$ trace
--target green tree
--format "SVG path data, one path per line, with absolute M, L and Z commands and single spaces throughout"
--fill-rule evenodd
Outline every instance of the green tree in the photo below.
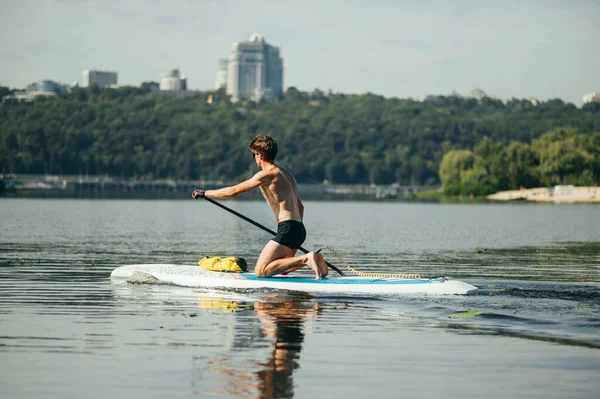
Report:
M 484 137 L 474 149 L 475 159 L 473 169 L 480 172 L 473 174 L 471 182 L 498 190 L 504 190 L 508 188 L 508 164 L 507 157 L 503 144 L 492 141 L 489 137 Z
M 470 150 L 452 150 L 445 154 L 440 165 L 439 172 L 440 179 L 444 187 L 451 185 L 462 185 L 462 175 L 464 171 L 471 170 L 473 167 L 475 156 Z
M 521 187 L 536 187 L 539 183 L 538 179 L 534 176 L 537 160 L 536 155 L 528 144 L 513 141 L 507 146 L 506 150 L 508 166 L 507 167 L 509 189 L 517 189 Z
M 553 130 L 543 135 L 532 143 L 532 148 L 539 160 L 539 165 L 537 172 L 540 182 L 547 186 L 563 184 L 584 185 L 593 185 L 598 177 L 593 175 L 597 167 L 597 148 L 594 148 L 595 142 L 591 136 L 580 135 L 576 129 L 570 128 L 562 128 Z
M 12 91 L 9 87 L 5 87 L 0 85 L 0 101 L 6 96 L 7 96 L 13 93 L 13 89 Z

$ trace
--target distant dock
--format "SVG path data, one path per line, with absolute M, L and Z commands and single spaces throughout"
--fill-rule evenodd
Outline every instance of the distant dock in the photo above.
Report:
M 586 186 L 558 185 L 553 187 L 549 187 L 526 189 L 503 191 L 487 196 L 486 199 L 501 201 L 511 201 L 520 200 L 540 202 L 565 203 L 600 203 L 600 189 L 596 186 Z

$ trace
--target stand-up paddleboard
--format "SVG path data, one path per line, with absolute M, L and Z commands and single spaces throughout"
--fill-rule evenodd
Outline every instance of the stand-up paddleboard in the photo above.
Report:
M 478 290 L 475 286 L 456 280 L 450 280 L 442 277 L 430 279 L 415 279 L 381 278 L 349 276 L 331 276 L 318 280 L 311 276 L 291 275 L 280 275 L 268 278 L 261 278 L 252 273 L 232 273 L 216 272 L 205 270 L 198 266 L 192 266 L 168 264 L 139 264 L 117 267 L 111 274 L 111 279 L 115 282 L 138 282 L 150 281 L 181 286 L 200 288 L 245 289 L 270 289 L 296 291 L 311 293 L 342 294 L 468 294 Z

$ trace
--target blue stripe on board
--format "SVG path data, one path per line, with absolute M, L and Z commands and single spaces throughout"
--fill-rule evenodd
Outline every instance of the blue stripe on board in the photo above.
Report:
M 314 279 L 314 277 L 280 277 L 262 278 L 258 277 L 253 273 L 240 273 L 249 280 L 260 281 L 268 281 L 284 283 L 299 283 L 322 284 L 358 284 L 363 285 L 367 284 L 374 285 L 387 285 L 410 284 L 426 284 L 436 282 L 441 282 L 444 278 L 426 279 L 404 279 L 396 280 L 380 278 L 354 278 L 350 277 L 346 278 L 341 277 L 327 278 L 319 280 Z

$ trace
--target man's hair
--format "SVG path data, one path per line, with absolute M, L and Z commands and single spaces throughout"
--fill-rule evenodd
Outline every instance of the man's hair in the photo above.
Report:
M 257 136 L 250 141 L 249 147 L 251 150 L 262 155 L 265 160 L 270 162 L 274 162 L 278 152 L 278 147 L 276 141 L 272 137 L 268 135 L 262 136 Z

